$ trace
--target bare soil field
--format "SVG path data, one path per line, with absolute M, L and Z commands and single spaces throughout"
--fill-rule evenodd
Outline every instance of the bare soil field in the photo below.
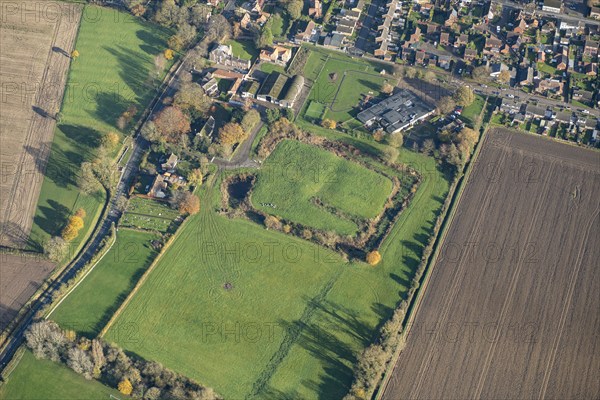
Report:
M 23 306 L 40 286 L 53 269 L 54 265 L 50 262 L 44 259 L 26 256 L 14 255 L 0 254 L 0 331 L 2 331 L 15 316 Z
M 1 1 L 0 54 L 0 84 L 1 89 L 0 126 L 0 245 L 18 248 L 25 247 L 31 226 L 55 127 L 55 117 L 60 107 L 70 63 L 70 53 L 74 46 L 81 13 L 81 5 L 46 1 Z
M 489 132 L 464 193 L 408 335 L 406 346 L 398 359 L 391 379 L 384 392 L 383 399 L 597 399 L 600 395 L 600 285 L 598 236 L 600 232 L 600 153 L 562 144 L 532 135 L 497 130 Z

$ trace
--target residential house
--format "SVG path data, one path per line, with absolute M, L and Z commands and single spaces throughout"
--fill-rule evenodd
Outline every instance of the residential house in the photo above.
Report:
M 598 41 L 588 39 L 588 40 L 585 41 L 585 45 L 583 53 L 584 56 L 593 57 L 597 56 L 598 55 L 598 51 L 599 43 Z
M 600 19 L 600 7 L 591 7 L 590 13 L 590 17 L 594 19 Z
M 424 30 L 427 35 L 431 35 L 435 34 L 440 31 L 440 27 L 438 24 L 431 22 L 426 22 L 424 25 L 425 30 Z
M 518 25 L 513 29 L 513 32 L 519 34 L 523 34 L 529 27 L 527 23 L 524 18 L 521 18 Z
M 588 105 L 592 105 L 593 96 L 593 92 L 577 88 L 575 88 L 574 87 L 572 99 L 577 101 Z
M 455 48 L 456 47 L 466 46 L 468 44 L 469 40 L 469 38 L 467 34 L 463 34 L 459 35 L 454 44 Z
M 562 95 L 563 91 L 564 84 L 562 81 L 555 79 L 537 79 L 534 81 L 535 85 L 535 91 L 544 95 Z
M 225 45 L 217 45 L 214 49 L 210 51 L 209 56 L 209 60 L 217 64 L 233 68 L 234 69 L 243 71 L 247 72 L 250 67 L 250 60 L 245 60 L 234 56 L 232 50 L 232 45 Z
M 451 27 L 458 22 L 458 14 L 456 10 L 454 9 L 452 9 L 444 25 L 447 27 Z
M 417 51 L 415 57 L 415 63 L 418 64 L 426 65 L 428 63 L 429 59 L 429 57 L 426 52 L 422 51 Z
M 417 26 L 414 33 L 411 35 L 410 36 L 408 42 L 411 43 L 417 43 L 421 38 L 421 29 Z
M 485 50 L 486 50 L 492 53 L 499 53 L 501 50 L 503 46 L 502 40 L 491 37 L 487 38 L 484 46 Z
M 249 29 L 251 26 L 252 19 L 249 13 L 245 12 L 240 21 L 240 27 L 244 29 Z
M 597 75 L 598 71 L 598 63 L 593 63 L 589 62 L 591 63 L 586 63 L 584 67 L 586 76 L 587 75 L 593 76 Z
M 562 0 L 543 0 L 543 4 L 542 9 L 544 11 L 555 13 L 561 13 L 562 4 Z
M 175 154 L 171 153 L 165 163 L 160 164 L 163 171 L 171 173 L 174 173 L 177 165 L 178 163 L 178 158 Z
M 299 21 L 299 25 L 297 33 L 294 38 L 298 41 L 310 41 L 314 33 L 316 24 L 311 20 L 307 21 Z
M 445 46 L 449 46 L 451 45 L 450 38 L 450 34 L 447 32 L 442 32 L 440 35 L 440 45 Z
M 220 0 L 207 0 L 207 4 L 208 4 L 214 7 L 218 7 L 220 2 Z
M 169 188 L 164 176 L 162 174 L 158 174 L 155 178 L 147 194 L 147 196 L 161 199 L 167 197 L 166 189 Z
M 452 57 L 444 55 L 440 55 L 438 58 L 438 66 L 446 70 L 449 70 L 451 65 Z
M 468 49 L 465 49 L 464 56 L 465 61 L 469 62 L 473 62 L 477 57 L 478 54 L 477 51 L 478 50 L 466 48 Z
M 339 49 L 343 46 L 344 36 L 340 34 L 336 33 L 332 33 L 325 37 L 323 44 L 324 47 Z
M 204 82 L 201 85 L 205 93 L 209 96 L 217 96 L 219 92 L 218 87 L 218 81 L 213 77 L 209 77 L 211 78 L 206 78 Z
M 259 57 L 260 61 L 266 62 L 270 62 L 281 65 L 285 66 L 290 60 L 292 56 L 292 50 L 288 48 L 276 45 L 276 46 L 266 49 L 261 50 Z
M 508 71 L 509 67 L 504 63 L 491 63 L 493 64 L 489 64 L 490 76 L 496 78 L 499 76 L 502 71 Z
M 322 17 L 322 2 L 319 0 L 310 0 L 310 5 L 308 11 L 308 15 L 312 18 L 317 19 L 321 19 Z

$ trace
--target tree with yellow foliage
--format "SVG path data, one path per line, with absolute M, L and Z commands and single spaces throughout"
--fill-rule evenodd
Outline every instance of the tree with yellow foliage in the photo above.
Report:
M 164 51 L 164 55 L 165 59 L 170 60 L 172 60 L 174 57 L 174 51 L 171 49 L 167 49 Z
M 337 124 L 336 123 L 336 122 L 330 119 L 323 119 L 321 122 L 321 126 L 325 128 L 332 129 L 336 129 Z
M 105 146 L 109 149 L 111 149 L 111 150 L 115 148 L 119 142 L 119 136 L 117 133 L 113 132 L 109 132 L 103 137 L 102 141 Z
M 72 51 L 71 56 L 74 59 L 78 58 L 80 54 L 77 49 L 76 51 L 76 49 Z
M 70 242 L 78 236 L 80 230 L 83 228 L 84 224 L 83 220 L 80 216 L 74 215 L 69 218 L 69 220 L 67 224 L 62 231 L 61 236 L 65 241 Z
M 369 252 L 366 257 L 366 260 L 369 265 L 374 266 L 378 264 L 381 260 L 381 254 L 376 250 Z
M 125 395 L 129 395 L 133 392 L 133 387 L 129 379 L 124 379 L 118 383 L 118 391 Z

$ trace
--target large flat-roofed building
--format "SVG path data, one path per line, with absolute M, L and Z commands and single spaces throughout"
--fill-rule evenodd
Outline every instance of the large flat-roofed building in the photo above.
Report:
M 560 13 L 561 11 L 562 4 L 562 0 L 544 0 L 543 3 L 542 10 L 544 11 L 556 13 Z
M 407 129 L 430 115 L 434 112 L 434 107 L 432 107 L 408 90 L 402 89 L 396 93 L 365 110 L 359 113 L 357 117 L 367 128 L 374 128 L 378 126 L 382 128 L 388 133 L 392 134 Z

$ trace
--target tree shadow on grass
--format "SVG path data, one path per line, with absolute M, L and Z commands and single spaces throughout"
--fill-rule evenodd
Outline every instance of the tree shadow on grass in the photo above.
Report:
M 40 205 L 38 209 L 41 215 L 35 215 L 33 223 L 38 226 L 45 232 L 51 236 L 58 235 L 63 227 L 67 218 L 71 212 L 68 208 L 54 200 L 48 200 L 48 205 Z
M 144 99 L 148 97 L 148 93 L 154 86 L 150 84 L 150 75 L 151 69 L 148 62 L 147 55 L 141 52 L 137 52 L 119 45 L 115 48 L 105 46 L 104 49 L 115 57 L 119 64 L 119 74 L 122 80 L 129 89 L 135 95 L 125 98 L 128 103 L 143 103 Z M 119 87 L 117 94 L 122 97 L 124 88 Z
M 82 335 L 91 339 L 95 338 L 106 325 L 110 319 L 125 300 L 156 256 L 156 252 L 152 252 L 140 265 L 132 276 L 131 276 L 129 284 L 125 290 L 118 294 L 114 302 L 109 307 L 105 309 L 103 313 L 94 326 L 87 331 L 81 332 Z
M 161 53 L 167 46 L 167 44 L 162 37 L 152 32 L 142 29 L 136 30 L 136 35 L 139 39 L 143 41 L 144 43 L 140 45 L 140 50 L 148 54 L 155 55 Z
M 132 102 L 133 101 L 129 101 L 118 92 L 101 92 L 96 97 L 96 110 L 92 112 L 93 116 L 112 126 L 116 127 L 118 118 L 119 118 Z

